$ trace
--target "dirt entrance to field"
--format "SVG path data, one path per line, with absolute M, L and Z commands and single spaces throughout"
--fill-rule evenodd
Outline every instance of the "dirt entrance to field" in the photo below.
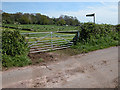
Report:
M 30 54 L 28 55 L 32 62 L 32 65 L 42 65 L 46 63 L 47 64 L 48 63 L 52 63 L 63 60 L 67 59 L 69 56 L 70 55 L 66 55 L 60 52 L 62 50 L 60 50 L 56 52 L 55 51 L 51 52 L 44 52 L 40 53 Z
M 31 54 L 27 55 L 29 56 L 31 60 L 33 65 L 42 63 L 54 61 L 55 60 L 54 56 L 47 53 L 36 53 L 35 54 Z

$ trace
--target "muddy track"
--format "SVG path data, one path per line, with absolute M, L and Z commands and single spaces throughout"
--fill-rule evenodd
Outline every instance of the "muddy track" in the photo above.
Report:
M 3 88 L 7 87 L 14 88 L 113 88 L 118 86 L 118 47 L 112 47 L 106 49 L 95 51 L 85 54 L 76 55 L 74 56 L 70 56 L 64 59 L 65 58 L 60 58 L 58 59 L 63 59 L 58 61 L 50 63 L 46 63 L 41 65 L 31 66 L 24 67 L 6 71 L 3 72 Z

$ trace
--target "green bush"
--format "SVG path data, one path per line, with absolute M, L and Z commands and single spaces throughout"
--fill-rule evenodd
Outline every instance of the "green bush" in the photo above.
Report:
M 81 25 L 79 29 L 80 33 L 80 41 L 86 42 L 94 39 L 98 39 L 102 37 L 107 37 L 105 36 L 109 37 L 109 36 L 113 38 L 118 39 L 118 34 L 116 37 L 116 35 L 118 32 L 113 25 L 103 24 L 99 24 L 89 23 L 85 23 Z
M 30 61 L 27 55 L 28 55 L 28 51 L 29 51 L 28 45 L 25 41 L 25 37 L 20 34 L 19 31 L 13 30 L 15 31 L 4 30 L 2 33 L 2 57 L 3 55 L 2 65 L 5 67 L 20 66 L 24 66 L 30 64 Z
M 10 56 L 21 55 L 27 53 L 29 49 L 27 48 L 28 46 L 26 42 L 25 43 L 25 38 L 21 35 L 20 35 L 19 31 L 14 31 L 16 30 L 12 31 L 4 30 L 2 33 L 2 51 L 3 49 L 2 54 L 12 55 Z
M 120 37 L 120 25 L 119 23 L 117 26 L 116 24 L 116 28 L 118 32 L 118 37 Z M 118 43 L 120 46 L 120 38 L 119 39 L 119 43 Z
M 79 29 L 80 34 L 79 41 L 78 41 L 76 46 L 72 46 L 73 49 L 76 49 L 80 51 L 80 53 L 86 53 L 86 52 L 95 50 L 100 49 L 106 48 L 112 46 L 117 46 L 118 44 L 119 38 L 118 34 L 119 36 L 118 30 L 119 32 L 119 28 L 117 25 L 117 27 L 112 25 L 102 24 L 86 23 L 85 23 L 81 25 Z

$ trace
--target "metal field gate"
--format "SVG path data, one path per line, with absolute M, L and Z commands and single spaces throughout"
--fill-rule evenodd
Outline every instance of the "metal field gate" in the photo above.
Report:
M 30 48 L 30 53 L 34 53 L 43 52 L 55 50 L 69 48 L 72 44 L 73 46 L 73 39 L 75 35 L 75 33 L 73 34 L 72 32 L 72 34 L 57 32 L 39 32 L 35 33 L 23 33 L 25 36 Z

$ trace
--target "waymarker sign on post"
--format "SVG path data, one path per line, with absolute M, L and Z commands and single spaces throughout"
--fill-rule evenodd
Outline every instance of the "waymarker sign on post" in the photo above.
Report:
M 92 15 L 94 23 L 95 23 L 95 13 L 91 14 L 87 14 L 86 17 L 91 17 Z

